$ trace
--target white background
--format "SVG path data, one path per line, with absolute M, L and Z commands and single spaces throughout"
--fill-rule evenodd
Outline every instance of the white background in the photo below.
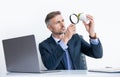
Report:
M 64 18 L 65 19 L 66 27 L 70 24 L 69 17 L 70 14 L 74 13 L 78 13 L 83 12 L 89 14 L 90 14 L 94 17 L 95 23 L 95 28 L 96 32 L 102 43 L 103 47 L 104 54 L 102 59 L 95 59 L 87 57 L 87 62 L 88 68 L 94 68 L 110 66 L 115 67 L 120 67 L 120 55 L 119 57 L 120 51 L 120 36 L 119 38 L 120 29 L 119 31 L 120 21 L 119 0 L 0 0 L 0 45 L 0 75 L 5 74 L 6 72 L 5 60 L 4 59 L 4 54 L 1 40 L 9 38 L 17 37 L 32 34 L 34 34 L 36 38 L 37 48 L 38 50 L 38 44 L 45 39 L 50 36 L 51 32 L 47 29 L 45 24 L 44 21 L 46 14 L 52 11 L 58 10 L 61 11 Z M 90 40 L 89 39 L 88 34 L 85 29 L 81 21 L 80 23 L 76 25 L 77 27 L 77 33 L 82 34 L 86 41 Z M 45 69 L 42 63 L 41 64 L 41 69 Z

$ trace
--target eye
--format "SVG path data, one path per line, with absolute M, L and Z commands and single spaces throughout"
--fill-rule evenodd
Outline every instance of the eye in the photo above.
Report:
M 62 22 L 64 22 L 64 19 L 62 19 Z
M 58 24 L 62 22 L 58 21 L 55 23 Z

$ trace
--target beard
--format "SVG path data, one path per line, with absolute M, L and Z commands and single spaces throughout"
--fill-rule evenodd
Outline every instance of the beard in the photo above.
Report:
M 65 34 L 65 32 L 51 32 L 56 35 L 60 35 Z
M 61 35 L 66 33 L 66 30 L 62 30 L 64 31 L 57 31 L 59 32 L 52 31 L 53 34 L 57 35 Z

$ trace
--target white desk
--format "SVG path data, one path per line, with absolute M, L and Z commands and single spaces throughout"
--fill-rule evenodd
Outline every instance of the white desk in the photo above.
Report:
M 105 73 L 93 72 L 89 72 L 85 70 L 73 70 L 69 71 L 65 70 L 61 70 L 59 71 L 55 72 L 57 71 L 46 73 L 7 73 L 1 77 L 62 77 L 60 76 L 65 77 L 120 77 L 120 73 Z

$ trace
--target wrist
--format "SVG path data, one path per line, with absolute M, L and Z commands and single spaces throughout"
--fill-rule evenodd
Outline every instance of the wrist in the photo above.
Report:
M 93 34 L 88 36 L 92 39 L 97 39 L 97 37 L 96 33 Z

